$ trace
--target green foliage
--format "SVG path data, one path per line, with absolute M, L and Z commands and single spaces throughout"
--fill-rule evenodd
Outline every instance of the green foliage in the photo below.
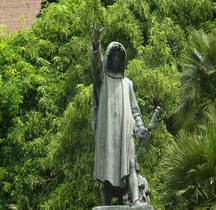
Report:
M 55 173 L 52 175 L 55 177 L 61 176 L 57 186 L 53 187 L 53 182 L 51 182 L 49 187 L 53 190 L 45 203 L 41 205 L 42 209 L 55 209 L 60 207 L 64 209 L 81 209 L 85 206 L 92 207 L 98 202 L 99 196 L 97 190 L 92 190 L 97 188 L 97 184 L 93 181 L 92 176 L 94 161 L 94 141 L 91 126 L 91 112 L 89 111 L 91 108 L 91 104 L 92 86 L 85 87 L 82 85 L 77 85 L 77 93 L 72 102 L 70 102 L 61 119 L 58 119 L 58 132 L 57 134 L 58 138 L 51 141 L 52 148 L 49 148 L 47 159 L 50 163 L 50 170 Z
M 177 129 L 182 129 L 180 136 L 175 144 L 171 144 L 167 153 L 168 156 L 162 160 L 161 168 L 166 168 L 166 171 L 159 172 L 163 177 L 163 182 L 160 187 L 162 194 L 162 203 L 169 209 L 174 209 L 178 207 L 180 209 L 214 209 L 216 201 L 215 198 L 215 153 L 216 149 L 215 144 L 215 101 L 216 85 L 215 76 L 216 46 L 215 31 L 207 34 L 202 31 L 196 31 L 191 33 L 190 41 L 184 56 L 184 61 L 183 70 L 180 76 L 181 85 L 180 90 L 180 96 L 178 104 L 173 115 Z
M 215 156 L 216 144 L 215 140 L 216 136 L 216 132 L 215 127 L 212 126 L 201 133 L 196 135 L 188 135 L 182 132 L 178 138 L 178 142 L 171 144 L 167 151 L 166 158 L 164 158 L 161 164 L 161 171 L 163 183 L 160 187 L 160 191 L 162 194 L 161 198 L 163 203 L 167 209 L 214 209 L 216 203 L 216 199 L 215 195 L 216 191 L 216 177 L 215 164 L 216 158 Z
M 213 5 L 213 1 L 209 0 L 208 1 L 198 0 L 199 1 L 190 0 L 186 1 L 182 0 L 176 0 L 170 1 L 162 0 L 154 0 L 153 3 L 154 7 L 156 7 L 159 14 L 165 17 L 169 16 L 170 17 L 176 22 L 180 25 L 184 27 L 191 26 L 195 27 L 199 26 L 199 24 L 213 18 L 213 11 L 214 13 Z
M 176 126 L 187 130 L 192 131 L 199 127 L 199 125 L 204 125 L 208 124 L 215 123 L 216 110 L 215 106 L 216 84 L 216 33 L 214 32 L 207 35 L 203 32 L 194 32 L 192 37 L 191 42 L 185 57 L 185 63 L 183 72 L 181 74 L 180 79 L 182 84 L 181 89 L 181 96 L 179 104 L 175 111 Z

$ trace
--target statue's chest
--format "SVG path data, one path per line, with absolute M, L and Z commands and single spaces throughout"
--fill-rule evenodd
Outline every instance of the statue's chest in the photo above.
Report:
M 104 78 L 104 83 L 103 83 L 100 95 L 100 106 L 106 107 L 108 112 L 113 113 L 114 116 L 122 116 L 124 108 L 131 105 L 130 104 L 129 99 L 130 101 L 129 92 L 129 87 L 126 79 L 114 79 L 107 76 L 107 77 Z M 129 107 L 128 108 L 129 111 Z

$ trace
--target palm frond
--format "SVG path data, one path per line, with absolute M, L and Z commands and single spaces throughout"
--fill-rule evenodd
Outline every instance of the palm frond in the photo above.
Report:
M 190 209 L 210 207 L 215 204 L 216 200 L 216 140 L 216 126 L 209 127 L 211 128 L 206 128 L 204 132 L 192 136 L 182 131 L 178 137 L 178 141 L 172 144 L 168 149 L 167 155 L 162 161 L 160 174 L 163 182 L 159 189 L 162 194 L 162 203 L 167 207 L 175 209 Z M 185 208 L 178 208 L 182 206 Z
M 181 88 L 179 104 L 173 112 L 173 116 L 175 120 L 175 125 L 178 129 L 182 128 L 188 130 L 193 130 L 199 127 L 199 125 L 209 123 L 213 123 L 216 121 L 213 119 L 216 115 L 216 111 L 215 107 L 216 103 L 216 31 L 209 34 L 205 34 L 204 32 L 195 31 L 192 36 L 192 38 L 185 58 L 185 62 L 184 69 L 180 76 Z

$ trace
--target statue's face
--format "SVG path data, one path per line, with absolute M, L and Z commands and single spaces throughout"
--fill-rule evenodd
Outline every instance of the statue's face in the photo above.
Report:
M 115 49 L 114 49 L 110 55 L 109 58 L 109 64 L 108 69 L 114 73 L 120 73 L 121 69 L 120 70 L 120 65 L 122 61 L 122 55 L 120 51 L 121 50 Z

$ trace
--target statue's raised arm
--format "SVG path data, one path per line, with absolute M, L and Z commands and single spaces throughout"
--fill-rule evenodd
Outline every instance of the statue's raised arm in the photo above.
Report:
M 101 34 L 103 30 L 104 29 L 100 29 L 96 24 L 93 24 L 92 26 L 94 38 L 92 44 L 92 48 L 91 65 L 91 69 L 93 80 L 93 82 L 96 87 L 100 87 L 102 81 L 103 75 L 103 57 L 101 52 L 100 39 Z

